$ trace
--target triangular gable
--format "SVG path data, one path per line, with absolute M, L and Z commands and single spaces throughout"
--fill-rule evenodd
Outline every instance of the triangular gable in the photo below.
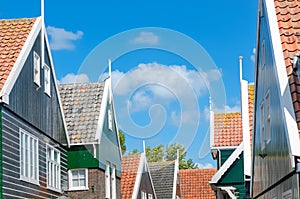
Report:
M 296 26 L 294 26 L 291 18 L 287 17 L 285 22 L 282 17 L 281 16 L 282 13 L 281 10 L 283 4 L 283 10 L 285 10 L 289 7 L 293 7 L 295 8 L 299 6 L 299 2 L 295 1 L 286 2 L 286 0 L 282 3 L 278 1 L 270 0 L 263 0 L 260 5 L 260 12 L 266 15 L 267 19 L 273 53 L 274 57 L 275 68 L 279 84 L 278 88 L 280 93 L 280 97 L 279 100 L 283 116 L 283 120 L 286 125 L 287 131 L 287 135 L 288 143 L 290 154 L 296 156 L 300 156 L 300 152 L 299 148 L 300 144 L 300 139 L 294 139 L 299 137 L 299 131 L 297 126 L 295 110 L 296 110 L 293 105 L 293 101 L 291 96 L 290 81 L 293 80 L 289 77 L 292 71 L 290 63 L 291 52 L 287 50 L 289 45 L 286 41 L 290 39 L 295 36 L 295 33 L 287 35 L 283 34 L 285 30 L 283 24 L 286 22 L 289 23 L 288 29 L 292 29 Z M 258 73 L 258 64 L 256 64 L 256 80 Z M 257 42 L 257 49 L 259 49 L 259 39 Z M 260 27 L 260 20 L 258 20 L 258 27 Z M 265 5 L 266 14 L 263 9 Z M 295 86 L 294 85 L 291 81 L 291 86 Z M 256 81 L 256 87 L 259 82 Z M 294 53 L 298 50 L 294 49 Z M 255 95 L 257 95 L 257 91 L 255 91 Z M 259 28 L 258 33 L 259 35 Z M 288 76 L 290 79 L 289 81 Z
M 58 99 L 59 106 L 61 117 L 63 121 L 64 130 L 66 138 L 66 142 L 69 147 L 69 141 L 63 112 L 59 97 L 55 74 L 52 57 L 51 55 L 49 42 L 45 31 L 40 31 L 45 28 L 44 23 L 41 16 L 36 18 L 28 19 L 24 19 L 6 20 L 8 21 L 12 21 L 14 25 L 20 23 L 19 26 L 22 30 L 29 29 L 30 31 L 27 37 L 21 38 L 22 37 L 16 38 L 11 37 L 14 34 L 10 34 L 10 38 L 8 42 L 14 43 L 18 44 L 20 49 L 19 54 L 16 47 L 13 48 L 14 55 L 15 57 L 11 59 L 9 64 L 5 71 L 4 75 L 0 74 L 1 78 L 0 91 L 1 102 L 9 104 L 9 96 L 16 82 L 27 59 L 31 50 L 37 39 L 38 35 L 42 32 L 44 33 L 44 39 L 46 39 L 42 42 L 47 44 L 43 47 L 47 49 L 47 52 L 49 57 L 50 65 L 50 72 L 54 80 L 55 81 L 50 82 L 55 86 L 56 95 Z M 27 25 L 28 21 L 34 22 L 33 26 Z M 13 55 L 12 51 L 5 49 L 5 51 L 11 53 L 10 57 L 14 56 Z M 0 61 L 1 63 L 2 61 L 3 56 L 1 56 Z M 5 42 L 4 38 L 1 42 Z M 8 64 L 6 63 L 3 65 L 5 66 Z M 13 31 L 20 32 L 15 30 Z M 24 25 L 24 27 L 21 26 Z
M 224 163 L 221 167 L 212 178 L 209 183 L 211 184 L 215 184 L 219 183 L 220 180 L 233 164 L 240 156 L 242 154 L 244 147 L 243 141 L 235 150 L 230 156 Z

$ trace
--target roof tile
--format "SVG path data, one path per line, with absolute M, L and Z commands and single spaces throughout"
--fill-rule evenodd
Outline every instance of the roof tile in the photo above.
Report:
M 60 95 L 64 112 L 69 135 L 71 144 L 75 144 L 80 143 L 82 144 L 95 142 L 95 138 L 101 105 L 104 88 L 104 82 L 98 82 L 94 83 L 68 84 L 63 84 L 59 86 Z
M 217 171 L 217 169 L 212 168 L 210 169 L 192 169 L 180 170 L 179 175 L 180 173 L 180 177 L 181 195 L 182 199 L 215 199 L 216 197 L 209 183 L 209 181 L 212 177 Z
M 20 18 L 22 19 L 0 20 L 0 64 L 1 62 L 0 69 L 1 67 L 0 74 L 0 89 L 1 91 L 9 74 L 13 67 L 16 60 L 19 55 L 30 32 L 36 19 L 37 18 Z
M 274 0 L 275 7 L 278 24 L 283 52 L 290 87 L 291 95 L 294 107 L 296 117 L 298 125 L 298 130 L 300 125 L 300 113 L 299 115 L 300 107 L 300 96 L 297 91 L 300 91 L 299 79 L 296 74 L 297 73 L 293 72 L 292 66 L 293 62 L 293 58 L 295 54 L 300 52 L 300 0 Z
M 139 163 L 141 158 L 141 154 L 136 154 L 134 155 L 129 155 L 122 158 L 122 170 L 121 187 L 122 199 L 131 199 L 132 197 L 133 192 L 139 165 Z

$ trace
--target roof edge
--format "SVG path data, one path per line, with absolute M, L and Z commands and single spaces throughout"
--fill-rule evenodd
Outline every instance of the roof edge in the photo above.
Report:
M 214 184 L 218 183 L 221 178 L 225 173 L 231 166 L 240 155 L 243 151 L 244 147 L 244 143 L 242 142 L 230 156 L 224 163 L 214 176 L 212 178 L 209 182 L 210 184 Z

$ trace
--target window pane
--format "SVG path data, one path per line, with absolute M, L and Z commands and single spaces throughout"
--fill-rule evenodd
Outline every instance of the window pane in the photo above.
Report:
M 80 179 L 79 182 L 79 186 L 85 186 L 85 179 Z
M 80 170 L 79 173 L 79 177 L 80 179 L 85 178 L 85 170 Z
M 57 162 L 58 162 L 58 155 L 57 151 L 54 150 L 54 161 Z
M 79 184 L 78 180 L 74 180 L 73 178 L 73 187 L 78 187 L 79 185 Z

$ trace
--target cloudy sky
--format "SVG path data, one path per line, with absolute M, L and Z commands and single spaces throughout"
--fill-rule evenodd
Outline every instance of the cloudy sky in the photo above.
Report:
M 112 58 L 112 74 L 114 97 L 119 127 L 125 132 L 127 140 L 126 144 L 129 150 L 135 148 L 142 149 L 143 138 L 148 146 L 178 142 L 184 144 L 188 149 L 188 156 L 202 167 L 210 167 L 216 165 L 209 153 L 209 97 L 212 98 L 216 111 L 240 111 L 238 56 L 243 55 L 243 78 L 253 83 L 256 33 L 257 2 L 233 0 L 229 1 L 202 1 L 194 0 L 186 2 L 177 0 L 127 1 L 116 0 L 110 1 L 71 1 L 45 0 L 45 18 L 46 28 L 52 51 L 57 78 L 60 83 L 65 83 L 95 81 L 103 79 L 107 76 L 107 60 Z M 40 0 L 23 1 L 11 0 L 2 0 L 0 8 L 0 18 L 36 17 L 40 15 Z

